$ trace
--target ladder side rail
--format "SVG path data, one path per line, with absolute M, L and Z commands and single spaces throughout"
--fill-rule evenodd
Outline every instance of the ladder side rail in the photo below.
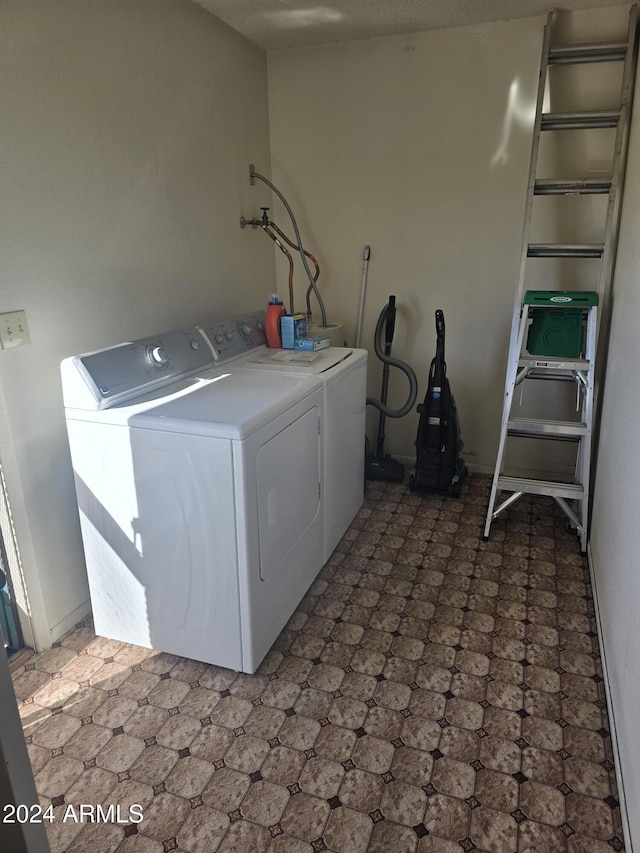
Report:
M 502 418 L 501 422 L 499 443 L 484 532 L 484 539 L 488 538 L 492 521 L 495 516 L 493 512 L 498 490 L 498 481 L 502 470 L 508 432 L 508 424 L 516 386 L 515 381 L 518 368 L 519 357 L 523 344 L 525 331 L 528 324 L 529 314 L 529 306 L 523 305 L 521 309 L 521 316 L 516 338 L 511 340 L 508 362 Z
M 578 454 L 581 466 L 580 477 L 584 492 L 580 507 L 581 513 L 581 529 L 580 533 L 581 551 L 586 552 L 590 510 L 591 474 L 591 460 L 594 434 L 593 429 L 595 382 L 595 365 L 598 329 L 598 308 L 594 305 L 588 313 L 586 339 L 586 354 L 590 362 L 590 368 L 587 375 L 587 386 L 584 394 L 583 405 L 583 419 L 587 426 L 586 434 L 580 443 Z
M 563 510 L 576 530 L 580 540 L 581 553 L 586 553 L 589 517 L 590 473 L 593 434 L 592 429 L 594 382 L 594 362 L 597 332 L 597 307 L 593 305 L 587 314 L 587 321 L 585 355 L 590 364 L 590 369 L 586 373 L 576 372 L 576 381 L 579 381 L 582 391 L 581 418 L 586 427 L 585 433 L 579 443 L 576 457 L 574 479 L 576 483 L 582 485 L 583 494 L 581 500 L 573 502 L 575 506 L 575 513 L 565 501 L 555 497 L 556 501 Z
M 553 16 L 553 12 L 548 12 L 543 37 L 543 41 L 538 83 L 530 159 L 524 220 L 523 225 L 520 261 L 517 286 L 514 303 L 513 320 L 511 330 L 511 340 L 515 340 L 518 332 L 518 324 L 519 312 L 522 306 L 526 265 L 528 254 L 528 246 L 533 203 L 535 194 L 535 186 L 544 100 L 547 84 L 549 57 Z
M 586 322 L 584 355 L 588 365 L 586 369 L 574 371 L 574 377 L 579 389 L 581 397 L 580 416 L 582 422 L 591 434 L 592 428 L 593 404 L 595 364 L 597 342 L 598 320 L 598 307 L 595 305 L 586 310 Z
M 603 252 L 597 289 L 602 310 L 599 316 L 598 325 L 608 321 L 610 293 L 616 254 L 618 230 L 623 191 L 624 177 L 626 166 L 631 109 L 634 89 L 638 47 L 638 7 L 634 5 L 630 12 L 627 46 L 627 53 L 624 65 L 620 104 L 620 114 L 615 137 L 611 176 L 611 185 L 607 207 L 604 232 Z
M 505 393 L 498 451 L 492 484 L 483 538 L 488 539 L 497 493 L 497 484 L 501 471 L 507 436 L 507 426 L 521 346 L 528 309 L 523 306 L 522 299 L 528 250 L 528 241 L 534 196 L 543 107 L 547 83 L 553 12 L 548 12 L 543 35 L 541 58 L 539 70 L 534 124 L 532 130 L 532 138 L 525 210 L 522 232 L 518 280 L 515 296 L 510 335 L 509 351 L 505 381 Z

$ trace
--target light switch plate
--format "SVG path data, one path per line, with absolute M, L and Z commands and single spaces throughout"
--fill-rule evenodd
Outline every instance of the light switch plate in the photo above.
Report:
M 8 349 L 30 343 L 31 341 L 27 324 L 26 315 L 25 310 L 13 311 L 15 312 L 0 313 L 0 342 L 3 349 Z

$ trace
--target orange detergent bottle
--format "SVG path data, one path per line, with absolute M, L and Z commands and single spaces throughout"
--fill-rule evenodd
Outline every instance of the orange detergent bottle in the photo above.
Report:
M 282 315 L 286 313 L 285 308 L 278 294 L 272 294 L 268 306 L 266 314 L 265 329 L 267 342 L 267 346 L 274 348 L 281 348 L 282 344 L 280 325 L 280 319 Z

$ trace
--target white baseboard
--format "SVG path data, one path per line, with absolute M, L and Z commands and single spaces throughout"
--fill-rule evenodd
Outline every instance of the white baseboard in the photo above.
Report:
M 49 629 L 50 637 L 50 643 L 56 642 L 67 633 L 74 628 L 77 624 L 85 619 L 91 612 L 91 605 L 90 600 L 86 600 L 57 624 Z M 45 649 L 36 649 L 37 653 Z
M 620 752 L 616 730 L 615 717 L 607 666 L 606 651 L 604 644 L 597 590 L 590 542 L 587 547 L 587 557 L 594 603 L 595 616 L 599 639 L 600 652 L 602 663 L 609 722 L 615 768 L 615 773 L 624 839 L 626 853 L 633 853 L 633 845 L 624 790 L 624 784 L 621 772 Z

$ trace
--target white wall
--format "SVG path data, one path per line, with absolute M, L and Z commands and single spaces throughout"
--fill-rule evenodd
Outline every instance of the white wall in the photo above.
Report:
M 25 308 L 33 343 L 0 355 L 0 451 L 21 554 L 28 602 L 18 588 L 28 641 L 40 648 L 48 645 L 88 611 L 88 596 L 61 399 L 59 364 L 62 357 L 262 305 L 275 280 L 272 247 L 239 228 L 239 218 L 256 205 L 256 193 L 247 180 L 249 161 L 269 170 L 269 142 L 265 54 L 188 0 L 3 0 L 0 34 L 0 100 L 2 104 L 0 244 L 0 312 Z
M 435 346 L 434 311 L 445 310 L 448 373 L 459 408 L 467 460 L 477 468 L 492 469 L 497 445 L 508 340 L 517 277 L 535 101 L 544 19 L 532 19 L 297 49 L 269 52 L 269 95 L 273 175 L 297 213 L 307 248 L 318 255 L 322 271 L 319 281 L 330 320 L 345 322 L 348 342 L 354 343 L 365 244 L 372 246 L 363 342 L 371 351 L 375 322 L 390 293 L 397 295 L 398 317 L 392 354 L 410 363 L 418 375 L 422 399 Z M 418 416 L 413 413 L 399 421 L 387 421 L 387 451 L 413 460 Z M 392 369 L 390 402 L 399 406 L 406 397 L 406 379 Z M 370 361 L 369 394 L 379 396 L 381 364 L 374 357 Z M 277 204 L 273 214 L 277 222 L 287 223 L 283 209 Z M 279 260 L 280 289 L 285 291 L 286 269 Z M 374 413 L 368 435 L 375 435 Z
M 372 248 L 363 344 L 370 348 L 375 320 L 390 293 L 396 293 L 399 311 L 394 353 L 417 369 L 423 394 L 434 345 L 433 311 L 440 306 L 446 312 L 448 372 L 460 411 L 466 458 L 478 469 L 492 470 L 497 446 L 507 342 L 517 276 L 536 86 L 544 19 L 534 19 L 269 53 L 269 95 L 273 175 L 297 212 L 306 247 L 317 254 L 322 267 L 320 282 L 330 319 L 344 322 L 349 343 L 354 341 L 364 245 Z M 593 512 L 591 558 L 615 725 L 632 837 L 640 844 L 640 754 L 636 732 L 640 697 L 640 575 L 635 536 L 640 515 L 640 455 L 637 440 L 640 406 L 636 376 L 640 310 L 640 240 L 640 109 L 636 109 L 632 129 L 621 238 L 614 293 L 612 337 L 608 360 Z M 597 139 L 583 137 L 578 156 L 566 138 L 540 152 L 550 177 L 593 176 L 609 173 L 613 134 L 605 130 Z M 567 108 L 566 93 L 578 94 L 577 110 L 612 108 L 620 82 L 619 69 L 599 65 L 573 72 L 554 88 L 553 109 Z M 532 239 L 597 241 L 603 236 L 601 202 L 592 199 L 581 209 L 543 211 L 533 223 L 549 230 Z M 587 42 L 625 37 L 629 6 L 560 16 L 557 41 Z M 533 270 L 525 286 L 594 289 L 597 284 L 597 267 L 581 261 L 572 266 L 560 261 Z M 387 452 L 413 460 L 417 415 L 387 423 Z M 380 382 L 375 359 L 370 359 L 369 393 L 377 397 Z M 567 216 L 582 225 L 579 235 L 558 231 Z M 392 373 L 393 400 L 399 405 L 405 384 Z M 278 259 L 279 287 L 285 291 L 286 266 Z M 275 206 L 274 219 L 287 223 L 281 208 Z M 304 293 L 304 279 L 300 272 L 298 294 Z M 376 435 L 372 417 L 368 435 Z
M 331 320 L 344 321 L 349 343 L 354 343 L 364 245 L 372 246 L 363 341 L 371 351 L 376 318 L 392 292 L 398 297 L 398 322 L 393 353 L 414 367 L 423 397 L 435 346 L 434 309 L 443 308 L 446 320 L 448 373 L 459 408 L 467 463 L 477 470 L 494 470 L 510 327 L 517 279 L 544 17 L 514 21 L 269 53 L 269 95 L 273 175 L 297 211 L 306 247 L 318 255 L 322 270 L 319 282 Z M 602 238 L 606 198 L 559 199 L 536 199 L 531 241 L 596 241 Z M 580 140 L 579 152 L 560 134 L 546 134 L 541 141 L 539 174 L 549 177 L 602 174 L 610 163 L 614 132 L 601 131 L 594 147 L 593 138 Z M 561 109 L 566 90 L 579 94 L 574 109 L 602 108 L 615 103 L 618 69 L 601 65 L 582 67 L 567 85 L 571 71 L 554 69 L 553 109 Z M 596 288 L 598 263 L 544 260 L 528 263 L 525 288 Z M 513 472 L 573 473 L 576 455 L 568 445 L 524 441 L 513 447 L 506 460 Z M 559 17 L 560 38 L 576 41 L 590 27 L 592 38 L 620 37 L 626 29 L 627 7 Z M 418 415 L 414 412 L 399 421 L 387 421 L 387 450 L 413 463 Z M 540 418 L 551 389 L 527 386 L 522 414 Z M 550 417 L 571 417 L 576 398 L 570 387 L 555 388 Z M 406 379 L 391 370 L 391 401 L 398 406 L 405 400 Z M 381 366 L 376 358 L 370 358 L 369 394 L 379 396 Z M 279 290 L 286 291 L 286 263 L 278 257 Z M 298 303 L 301 307 L 306 281 L 298 262 Z M 369 411 L 369 437 L 374 437 L 377 412 Z M 277 203 L 272 216 L 288 225 L 283 209 Z M 568 220 L 580 225 L 569 234 L 561 228 Z
M 601 624 L 601 642 L 604 650 L 619 750 L 617 758 L 623 778 L 629 825 L 636 847 L 640 849 L 640 751 L 637 729 L 640 701 L 640 569 L 638 534 L 640 514 L 640 450 L 638 444 L 640 401 L 637 378 L 640 322 L 640 113 L 639 104 L 640 84 L 636 83 L 635 113 L 632 122 L 626 183 L 622 213 L 622 222 L 614 285 L 612 318 L 594 496 L 590 554 Z

